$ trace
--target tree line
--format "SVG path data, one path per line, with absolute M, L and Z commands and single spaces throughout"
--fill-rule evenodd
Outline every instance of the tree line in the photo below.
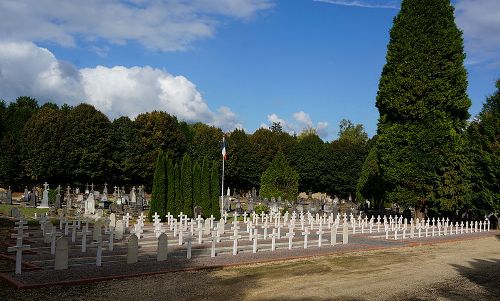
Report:
M 59 106 L 49 102 L 40 105 L 36 99 L 24 96 L 9 103 L 0 100 L 0 185 L 20 190 L 27 186 L 46 182 L 53 184 L 81 186 L 92 182 L 131 187 L 142 183 L 151 192 L 157 157 L 163 151 L 174 164 L 182 165 L 185 155 L 202 166 L 205 158 L 210 162 L 220 162 L 223 131 L 219 128 L 200 123 L 186 123 L 165 112 L 157 111 L 142 113 L 133 119 L 122 117 L 112 120 L 91 105 L 83 103 L 73 107 L 68 105 Z M 338 139 L 328 142 L 323 141 L 312 128 L 298 135 L 292 135 L 282 130 L 281 125 L 276 123 L 269 128 L 261 128 L 250 134 L 240 129 L 225 133 L 227 144 L 227 159 L 225 169 L 225 186 L 240 194 L 255 188 L 260 191 L 261 175 L 268 167 L 279 150 L 299 176 L 299 192 L 324 192 L 346 198 L 356 193 L 356 184 L 364 161 L 372 142 L 360 124 L 354 124 L 348 120 L 341 120 Z M 222 172 L 222 165 L 218 164 L 218 175 Z

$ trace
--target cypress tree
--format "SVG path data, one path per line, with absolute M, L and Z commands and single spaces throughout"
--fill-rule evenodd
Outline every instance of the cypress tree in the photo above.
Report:
M 285 200 L 294 200 L 298 197 L 299 175 L 289 164 L 282 152 L 278 151 L 273 160 L 261 177 L 261 183 L 260 188 L 261 196 L 266 198 L 281 197 Z
M 422 217 L 425 210 L 453 212 L 460 208 L 468 194 L 469 186 L 465 180 L 467 169 L 464 158 L 465 143 L 462 133 L 466 123 L 470 101 L 467 95 L 467 76 L 463 63 L 465 58 L 462 35 L 456 25 L 450 0 L 403 0 L 400 11 L 391 30 L 385 66 L 381 76 L 376 105 L 380 114 L 377 133 L 377 149 L 381 171 L 388 188 L 386 192 L 389 201 L 397 203 L 402 207 L 415 207 L 418 217 Z
M 196 206 L 202 206 L 201 195 L 201 168 L 198 162 L 199 161 L 196 161 L 193 167 L 193 205 Z
M 211 204 L 211 215 L 212 213 L 215 219 L 220 219 L 221 215 L 220 214 L 220 206 L 219 202 L 220 202 L 219 198 L 221 194 L 220 190 L 219 181 L 219 173 L 217 161 L 213 161 L 211 172 L 210 194 Z
M 175 210 L 173 214 L 176 218 L 180 213 L 183 209 L 183 206 L 180 186 L 181 188 L 180 179 L 181 179 L 180 174 L 180 169 L 178 164 L 176 163 L 174 168 L 174 172 L 175 200 Z
M 154 214 L 156 211 L 161 217 L 165 216 L 165 212 L 167 192 L 167 186 L 165 156 L 163 152 L 164 151 L 160 151 L 157 158 L 156 166 L 153 181 L 152 194 L 150 208 L 148 215 L 149 220 L 151 221 Z
M 170 214 L 174 215 L 176 211 L 175 206 L 176 202 L 175 193 L 175 170 L 173 165 L 172 158 L 168 157 L 166 164 L 167 168 L 167 201 L 166 212 L 170 212 Z
M 203 159 L 201 173 L 201 204 L 205 217 L 209 217 L 212 212 L 212 208 L 210 190 L 210 184 L 211 178 L 210 180 L 211 174 L 210 165 L 207 155 Z
M 193 178 L 191 160 L 189 155 L 185 154 L 183 158 L 181 170 L 181 196 L 183 204 L 183 213 L 188 216 L 192 218 L 193 212 Z

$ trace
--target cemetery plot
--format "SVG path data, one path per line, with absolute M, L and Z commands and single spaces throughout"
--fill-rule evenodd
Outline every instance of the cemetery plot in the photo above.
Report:
M 413 243 L 422 243 L 454 240 L 460 238 L 490 235 L 488 222 L 479 221 L 453 222 L 447 219 L 408 221 L 400 216 L 357 218 L 352 215 L 314 214 L 307 212 L 249 214 L 224 213 L 218 222 L 212 217 L 205 219 L 200 216 L 193 220 L 182 213 L 175 217 L 168 213 L 163 222 L 158 214 L 154 214 L 152 223 L 147 223 L 142 212 L 137 216 L 111 214 L 107 217 L 103 212 L 95 209 L 95 213 L 58 215 L 51 219 L 44 215 L 38 218 L 39 226 L 27 228 L 25 220 L 19 218 L 13 233 L 8 250 L 16 257 L 16 270 L 0 274 L 22 286 L 89 281 L 100 279 L 131 277 L 141 274 L 216 267 L 330 254 L 340 252 L 409 246 Z M 27 262 L 39 268 L 35 270 L 22 270 L 21 262 Z

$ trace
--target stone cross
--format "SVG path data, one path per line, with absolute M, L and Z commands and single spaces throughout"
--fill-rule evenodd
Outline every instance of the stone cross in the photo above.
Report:
M 293 232 L 293 227 L 289 227 L 289 230 L 287 234 L 286 235 L 287 239 L 288 237 L 288 244 L 289 242 L 288 249 L 291 250 L 292 250 L 293 244 L 293 239 L 295 235 L 294 230 Z
M 88 223 L 87 226 L 82 228 L 81 232 L 78 233 L 82 236 L 82 239 L 81 252 L 84 253 L 86 252 L 87 240 L 87 235 L 91 234 L 92 232 L 88 230 Z
M 321 248 L 322 242 L 322 234 L 324 233 L 322 229 L 321 223 L 320 223 L 318 231 L 315 233 L 318 234 L 318 247 Z
M 185 241 L 186 241 L 186 250 L 187 254 L 186 252 L 187 259 L 191 259 L 192 255 L 192 238 L 193 237 L 190 236 L 186 237 Z
M 253 240 L 253 253 L 257 253 L 258 247 L 257 249 L 258 239 L 263 236 L 258 234 L 258 228 L 256 228 L 255 227 L 254 232 L 252 236 Z
M 230 236 L 230 239 L 233 240 L 233 255 L 237 255 L 238 251 L 238 239 L 242 238 L 242 236 L 238 234 L 238 230 L 236 229 L 234 229 L 234 231 L 233 236 Z
M 271 237 L 272 243 L 271 247 L 271 251 L 275 251 L 276 247 L 276 238 L 277 236 L 276 229 L 273 228 L 272 230 L 272 234 L 268 235 Z
M 308 245 L 308 236 L 310 233 L 308 229 L 308 227 L 305 227 L 304 233 L 303 231 L 302 234 L 304 237 L 304 249 L 307 249 Z
M 96 257 L 96 266 L 101 266 L 102 264 L 102 246 L 103 240 L 102 242 L 102 237 L 103 236 L 99 235 L 96 242 L 93 242 L 93 244 L 97 246 Z
M 25 250 L 29 250 L 31 246 L 27 245 L 23 245 L 22 242 L 22 238 L 21 240 L 17 239 L 16 241 L 16 245 L 14 246 L 8 247 L 7 251 L 10 252 L 16 252 L 16 262 L 15 273 L 17 274 L 21 274 L 22 256 L 22 251 Z
M 330 243 L 333 247 L 336 243 L 336 238 L 337 232 L 338 228 L 337 230 L 337 226 L 335 223 L 335 225 L 331 227 L 331 234 Z

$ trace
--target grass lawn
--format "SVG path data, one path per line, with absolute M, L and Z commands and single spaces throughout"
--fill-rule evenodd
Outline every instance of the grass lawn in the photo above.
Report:
M 26 218 L 30 219 L 34 217 L 35 213 L 38 215 L 45 213 L 47 213 L 49 209 L 47 208 L 42 209 L 40 208 L 33 208 L 19 207 L 19 208 L 21 215 L 25 217 Z M 11 205 L 7 204 L 0 204 L 0 212 L 5 215 L 8 216 L 10 215 L 10 209 L 13 207 L 18 207 L 18 206 Z

